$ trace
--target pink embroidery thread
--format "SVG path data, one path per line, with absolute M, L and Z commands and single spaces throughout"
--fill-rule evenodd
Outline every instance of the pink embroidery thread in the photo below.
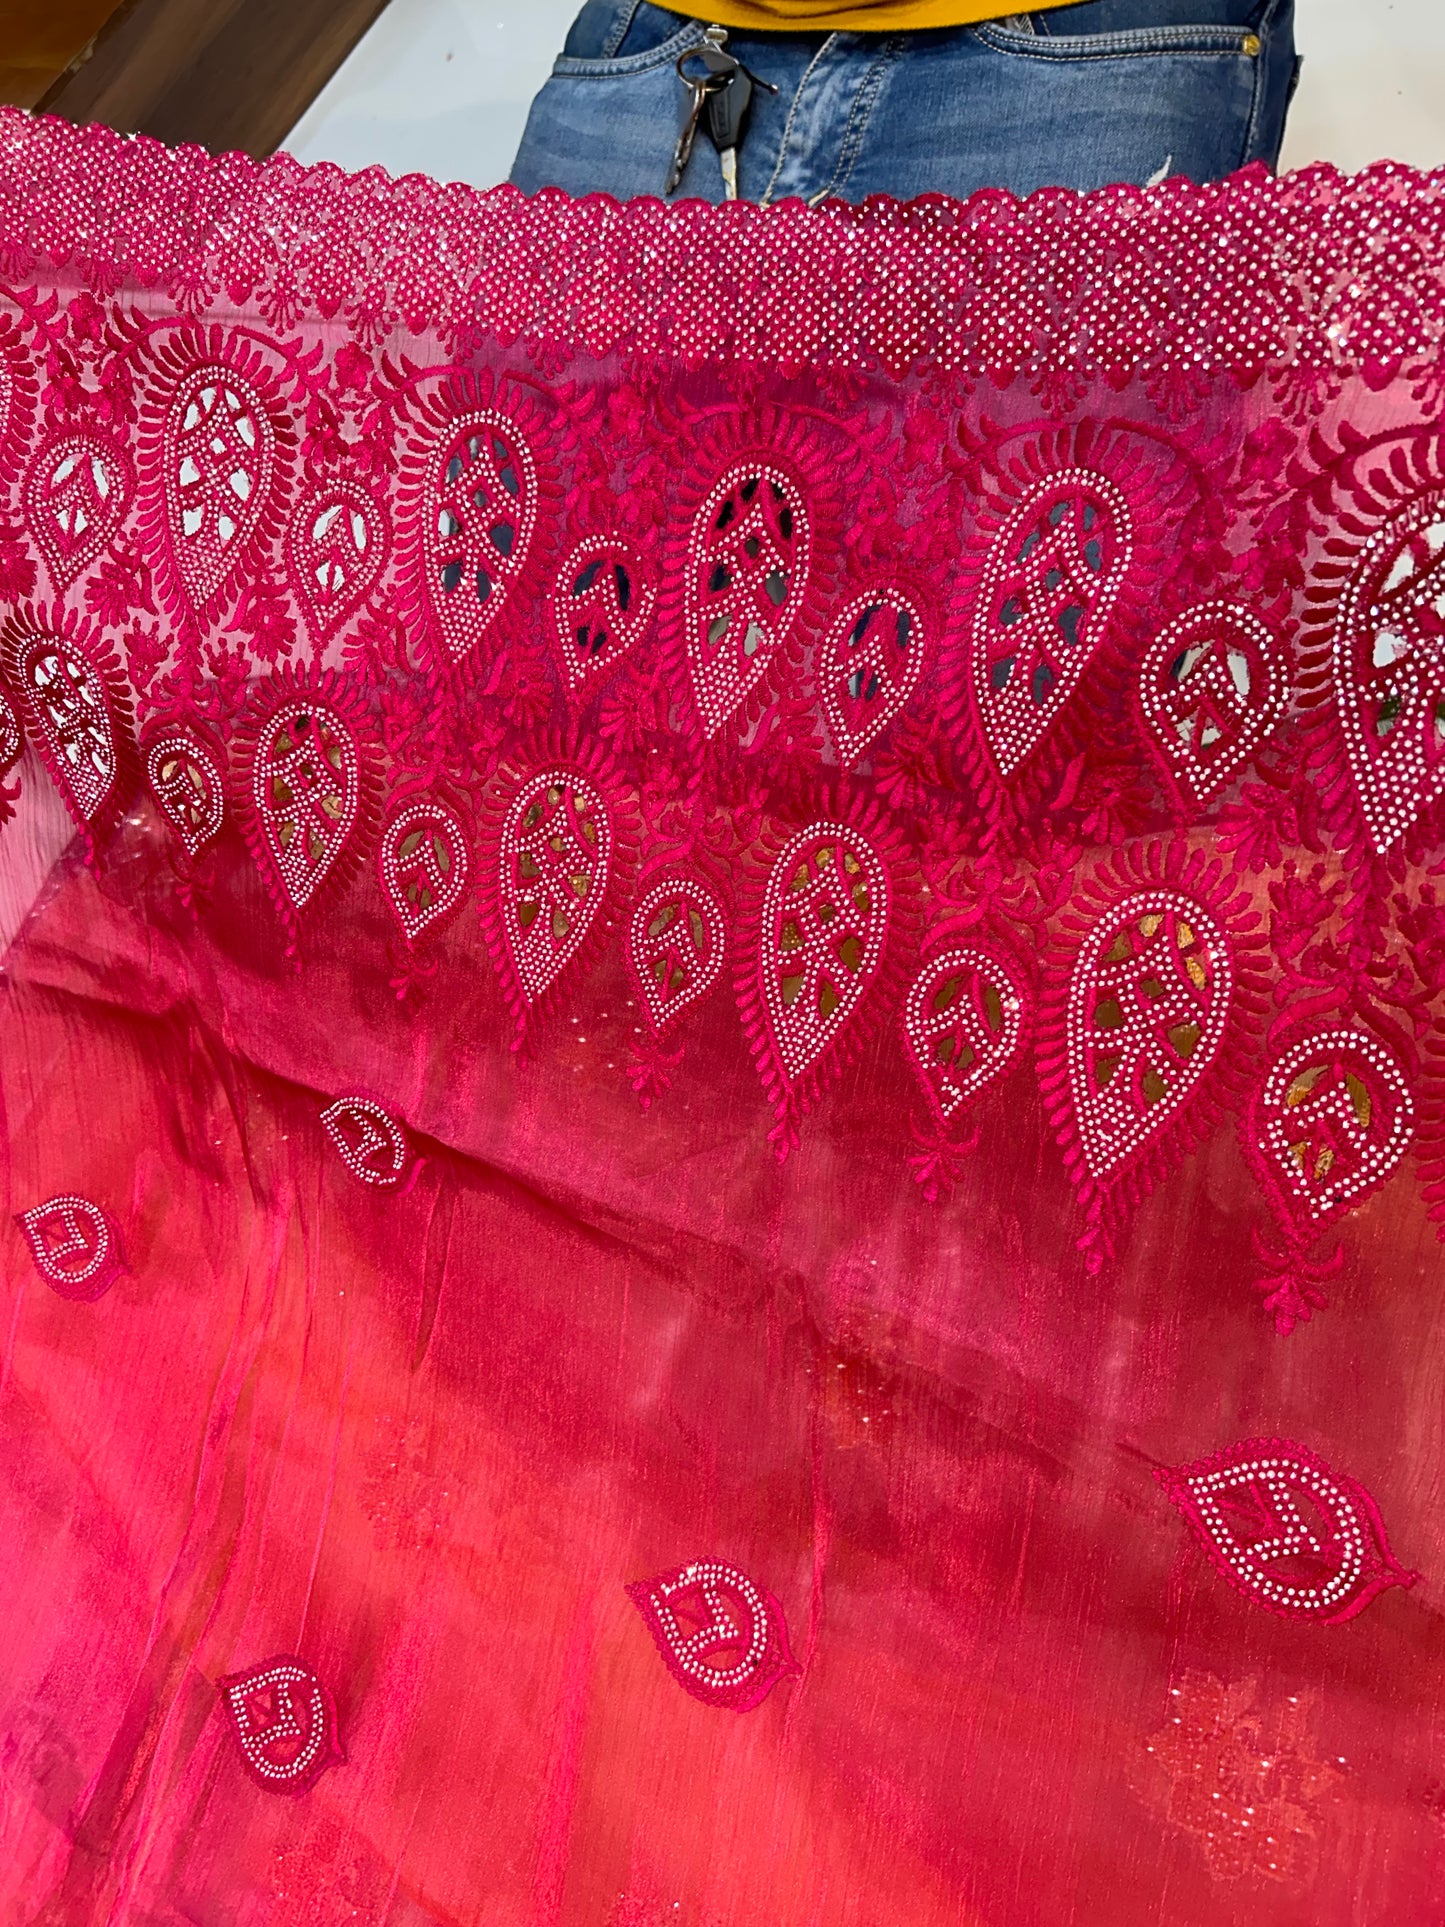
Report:
M 1163 627 L 1143 659 L 1139 687 L 1142 716 L 1172 780 L 1187 787 L 1196 803 L 1205 803 L 1239 772 L 1272 732 L 1282 716 L 1288 696 L 1280 648 L 1267 626 L 1248 610 L 1222 601 L 1199 604 Z
M 344 1763 L 346 1756 L 340 1744 L 336 1703 L 330 1691 L 306 1664 L 290 1654 L 221 1678 L 217 1686 L 246 1772 L 266 1790 L 295 1795 L 308 1791 L 329 1767 Z
M 1392 1555 L 1378 1508 L 1364 1488 L 1305 1447 L 1280 1439 L 1257 1439 L 1236 1444 L 1192 1465 L 1158 1469 L 1156 1476 L 1171 1502 L 1180 1510 L 1216 1569 L 1247 1598 L 1279 1616 L 1323 1624 L 1341 1623 L 1360 1613 L 1380 1592 L 1392 1586 L 1411 1587 L 1421 1575 L 1401 1567 Z
M 705 1559 L 626 1587 L 672 1675 L 691 1695 L 709 1705 L 742 1712 L 757 1707 L 779 1681 L 802 1674 L 791 1654 L 783 1611 L 777 1600 L 732 1564 Z
M 466 895 L 472 868 L 467 833 L 455 813 L 437 799 L 421 799 L 401 804 L 390 816 L 377 848 L 381 885 L 408 945 L 416 943 L 424 934 L 437 932 L 452 917 Z
M 404 1130 L 381 1104 L 365 1096 L 353 1095 L 338 1098 L 321 1112 L 320 1119 L 330 1139 L 349 1171 L 360 1181 L 372 1187 L 395 1188 L 408 1174 L 413 1162 Z
M 224 793 L 221 769 L 213 752 L 195 738 L 180 732 L 168 732 L 151 741 L 144 752 L 146 777 L 159 805 L 180 836 L 186 852 L 192 858 L 220 832 L 224 818 Z
M 35 1266 L 46 1283 L 61 1297 L 93 1303 L 105 1294 L 124 1270 L 118 1231 L 108 1214 L 87 1199 L 67 1192 L 18 1214 L 16 1221 L 28 1243 Z

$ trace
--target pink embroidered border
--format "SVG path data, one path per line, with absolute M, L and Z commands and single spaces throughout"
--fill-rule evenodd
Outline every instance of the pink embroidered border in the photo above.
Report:
M 1051 188 L 1021 200 L 1001 192 L 824 207 L 681 204 L 477 189 L 410 176 L 209 153 L 0 109 L 0 277 L 59 273 L 100 294 L 151 288 L 196 317 L 248 303 L 280 329 L 309 309 L 375 340 L 396 329 L 436 333 L 451 345 L 472 328 L 512 341 L 521 334 L 589 352 L 663 353 L 691 362 L 737 357 L 780 364 L 957 368 L 982 372 L 1299 364 L 1383 373 L 1438 356 L 1445 329 L 1445 177 L 1383 161 L 1350 178 L 1323 164 L 1274 180 L 1260 166 L 1206 187 L 1175 180 L 1150 191 L 1119 184 L 1085 196 Z

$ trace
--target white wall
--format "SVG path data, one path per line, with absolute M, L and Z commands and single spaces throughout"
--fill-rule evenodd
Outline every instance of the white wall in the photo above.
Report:
M 504 179 L 524 122 L 527 104 L 542 81 L 579 0 L 394 0 L 292 133 L 288 146 L 303 160 L 330 159 L 352 169 L 378 162 L 394 173 L 420 171 L 485 186 Z M 1306 64 L 1286 144 L 1286 166 L 1324 158 L 1352 170 L 1383 154 L 1421 166 L 1445 165 L 1445 0 L 1297 0 L 1297 39 Z

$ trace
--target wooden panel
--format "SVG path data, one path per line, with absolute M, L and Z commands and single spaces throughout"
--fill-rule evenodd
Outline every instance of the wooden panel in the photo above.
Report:
M 3 0 L 0 24 L 0 102 L 33 108 L 72 61 L 82 54 L 106 19 L 117 9 L 117 0 Z
M 129 0 L 96 36 L 93 47 L 60 78 L 40 104 L 44 110 L 74 121 L 101 121 L 125 131 L 151 134 L 170 143 L 193 141 L 217 150 L 240 149 L 262 157 L 275 149 L 383 8 L 387 0 Z

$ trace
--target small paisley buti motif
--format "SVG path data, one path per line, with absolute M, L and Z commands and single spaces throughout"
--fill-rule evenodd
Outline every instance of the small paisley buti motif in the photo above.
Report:
M 361 791 L 360 755 L 351 728 L 333 707 L 293 694 L 262 724 L 251 767 L 252 800 L 268 856 L 287 898 L 297 911 L 305 908 L 343 851 L 358 816 Z
M 501 839 L 498 885 L 503 932 L 523 998 L 531 1004 L 541 997 L 581 948 L 607 889 L 612 867 L 613 837 L 610 818 L 600 793 L 585 777 L 571 769 L 557 768 L 536 773 L 522 786 L 507 812 Z
M 1132 526 L 1125 498 L 1111 481 L 1090 469 L 1064 469 L 1044 479 L 1017 508 L 994 540 L 984 570 L 972 631 L 972 675 L 974 702 L 997 767 L 1007 777 L 1022 764 L 1067 705 L 1086 668 L 1099 649 L 1132 556 Z
M 1380 1512 L 1368 1492 L 1309 1449 L 1284 1439 L 1243 1441 L 1192 1465 L 1159 1469 L 1156 1476 L 1171 1502 L 1180 1510 L 1216 1568 L 1247 1598 L 1281 1616 L 1327 1624 L 1351 1619 L 1389 1586 L 1412 1586 L 1420 1575 L 1403 1569 L 1391 1552 Z
M 732 465 L 714 486 L 695 515 L 690 540 L 685 584 L 687 660 L 704 729 L 710 737 L 724 724 L 763 677 L 791 630 L 807 590 L 811 563 L 811 525 L 801 495 L 785 471 L 764 461 L 745 461 Z
M 722 910 L 712 893 L 693 877 L 668 875 L 653 882 L 643 892 L 628 923 L 625 958 L 654 1031 L 660 1035 L 683 1010 L 705 996 L 722 973 L 727 937 Z
M 443 925 L 467 894 L 472 860 L 464 827 L 453 812 L 436 799 L 422 799 L 402 805 L 388 819 L 377 850 L 382 889 L 408 943 L 414 943 L 427 932 Z
M 192 737 L 180 732 L 170 732 L 148 744 L 145 756 L 146 777 L 160 807 L 178 833 L 188 854 L 193 857 L 220 832 L 224 819 L 224 792 L 221 774 L 212 752 Z
M 134 472 L 128 459 L 110 442 L 90 432 L 65 434 L 45 445 L 35 456 L 25 474 L 22 493 L 27 525 L 45 558 L 56 590 L 64 590 L 107 549 L 124 521 L 134 489 Z
M 647 631 L 656 597 L 653 572 L 633 544 L 619 536 L 606 535 L 586 538 L 570 554 L 558 572 L 551 599 L 551 611 L 558 655 L 570 687 L 576 690 L 604 675 Z
M 1007 970 L 986 951 L 971 945 L 948 949 L 926 962 L 912 983 L 905 1002 L 904 1029 L 910 1060 L 942 1123 L 1005 1074 L 1017 1060 L 1022 1040 L 1022 999 Z
M 1445 495 L 1434 495 L 1413 503 L 1373 535 L 1339 603 L 1332 653 L 1336 705 L 1355 790 L 1376 850 L 1387 852 L 1427 805 L 1445 791 L 1445 624 L 1440 613 L 1445 594 Z
M 270 504 L 276 480 L 277 456 L 275 425 L 254 387 L 236 370 L 219 361 L 192 368 L 175 385 L 166 408 L 162 433 L 164 498 L 171 553 L 192 609 L 199 614 L 226 582 L 244 556 Z
M 85 1198 L 67 1192 L 18 1214 L 16 1221 L 27 1242 L 35 1267 L 48 1286 L 61 1297 L 90 1302 L 104 1296 L 124 1269 L 117 1228 L 106 1212 Z
M 376 497 L 354 481 L 339 476 L 312 486 L 295 506 L 286 528 L 285 549 L 289 579 L 306 613 L 311 633 L 319 640 L 331 635 L 360 605 L 384 567 L 389 544 L 388 524 Z
M 1415 1131 L 1415 1103 L 1404 1072 L 1384 1044 L 1356 1028 L 1325 1028 L 1295 1041 L 1269 1068 L 1253 1105 L 1252 1125 L 1258 1146 L 1272 1161 L 1275 1183 L 1297 1215 L 1310 1220 L 1326 1220 L 1360 1203 L 1382 1185 L 1402 1160 Z
M 531 452 L 514 423 L 499 411 L 482 409 L 447 418 L 430 450 L 422 510 L 422 536 L 426 589 L 452 663 L 462 661 L 498 617 L 525 565 L 535 537 L 538 508 L 538 484 Z
M 394 1188 L 406 1175 L 412 1161 L 405 1131 L 377 1101 L 361 1096 L 345 1096 L 336 1100 L 320 1113 L 322 1125 L 349 1171 L 361 1182 L 380 1188 Z
M 1227 943 L 1213 916 L 1198 902 L 1172 889 L 1154 889 L 1135 894 L 1102 915 L 1081 943 L 1070 983 L 1067 1010 L 1068 1059 L 1073 1106 L 1084 1157 L 1095 1178 L 1106 1177 L 1156 1136 L 1180 1111 L 1213 1062 L 1225 1030 L 1234 984 Z
M 304 1794 L 329 1767 L 346 1760 L 339 1739 L 337 1710 L 333 1696 L 311 1668 L 292 1655 L 282 1655 L 217 1682 L 229 1724 L 247 1772 L 264 1788 L 288 1794 Z
M 687 1692 L 707 1704 L 741 1712 L 757 1706 L 780 1680 L 801 1675 L 790 1649 L 783 1609 L 776 1599 L 731 1563 L 702 1559 L 627 1588 L 671 1673 Z
M 1280 646 L 1265 624 L 1248 610 L 1222 601 L 1198 605 L 1164 627 L 1148 650 L 1141 669 L 1140 698 L 1144 718 L 1172 775 L 1202 804 L 1240 771 L 1277 725 L 1283 713 L 1288 693 Z
M 839 759 L 845 765 L 851 765 L 876 740 L 908 702 L 921 672 L 925 641 L 922 620 L 913 602 L 896 590 L 882 589 L 851 601 L 835 620 L 820 650 L 818 677 L 824 710 Z
M 778 856 L 767 878 L 758 964 L 768 1025 L 787 1082 L 803 1076 L 844 1029 L 878 974 L 892 907 L 887 870 L 873 848 L 859 833 L 842 823 L 819 821 L 794 834 Z

